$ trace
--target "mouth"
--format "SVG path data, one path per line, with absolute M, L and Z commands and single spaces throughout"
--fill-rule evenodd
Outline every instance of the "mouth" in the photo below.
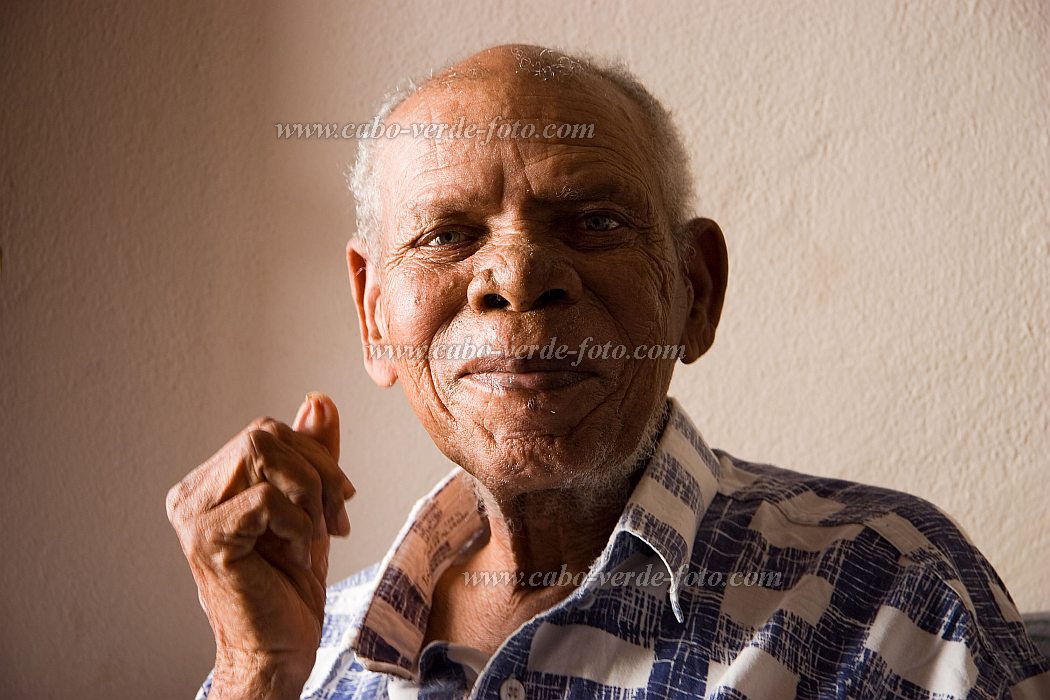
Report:
M 597 376 L 597 373 L 583 366 L 575 366 L 568 360 L 522 359 L 497 355 L 478 358 L 466 363 L 459 371 L 457 379 L 466 381 L 490 391 L 550 391 L 574 386 Z

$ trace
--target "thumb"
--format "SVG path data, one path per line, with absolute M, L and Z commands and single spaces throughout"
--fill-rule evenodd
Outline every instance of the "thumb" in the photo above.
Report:
M 332 399 L 323 393 L 315 392 L 309 392 L 300 407 L 292 426 L 295 431 L 311 437 L 325 447 L 334 459 L 338 462 L 340 451 L 340 428 L 338 411 Z

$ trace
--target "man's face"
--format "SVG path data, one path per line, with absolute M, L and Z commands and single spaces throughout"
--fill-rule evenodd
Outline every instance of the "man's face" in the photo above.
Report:
M 681 269 L 668 224 L 643 118 L 631 101 L 605 82 L 545 80 L 503 72 L 499 76 L 425 88 L 396 110 L 386 123 L 467 123 L 486 129 L 490 123 L 532 124 L 538 134 L 547 124 L 593 124 L 593 138 L 559 139 L 530 138 L 398 139 L 381 144 L 377 168 L 381 191 L 381 242 L 367 269 L 377 293 L 371 311 L 373 340 L 399 347 L 431 347 L 432 355 L 395 358 L 387 367 L 401 383 L 415 411 L 440 449 L 493 490 L 511 495 L 578 484 L 601 484 L 603 471 L 623 463 L 637 447 L 649 420 L 662 405 L 675 363 L 674 349 L 657 359 L 634 359 L 635 350 L 681 344 L 694 292 Z M 501 353 L 480 359 L 447 359 L 467 342 Z M 561 357 L 542 359 L 540 350 L 553 341 L 553 347 L 565 346 Z M 512 356 L 526 354 L 533 347 L 532 359 L 516 360 Z

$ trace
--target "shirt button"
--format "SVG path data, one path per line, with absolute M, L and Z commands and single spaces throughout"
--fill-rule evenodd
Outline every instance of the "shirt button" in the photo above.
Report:
M 500 686 L 500 700 L 525 700 L 525 687 L 519 680 L 512 676 L 506 679 Z
M 581 610 L 587 610 L 591 608 L 595 602 L 596 596 L 593 592 L 589 592 L 582 597 L 576 607 Z

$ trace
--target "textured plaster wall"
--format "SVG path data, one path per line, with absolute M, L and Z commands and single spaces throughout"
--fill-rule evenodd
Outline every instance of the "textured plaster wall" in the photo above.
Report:
M 348 141 L 278 141 L 275 122 L 363 122 L 385 89 L 402 77 L 489 44 L 514 40 L 553 44 L 624 58 L 678 115 L 693 153 L 702 213 L 723 224 L 733 266 L 723 325 L 711 355 L 678 373 L 673 390 L 696 415 L 709 441 L 745 458 L 912 491 L 952 512 L 997 567 L 1023 610 L 1050 609 L 1048 489 L 1050 338 L 1050 18 L 1043 2 L 612 3 L 537 1 L 512 6 L 481 2 L 411 3 L 4 3 L 0 23 L 0 351 L 3 565 L 0 580 L 0 686 L 10 698 L 188 697 L 209 668 L 213 643 L 162 505 L 166 489 L 258 413 L 290 419 L 305 390 L 328 390 L 343 409 L 344 463 L 358 484 L 352 542 L 336 544 L 331 575 L 339 578 L 380 557 L 413 500 L 446 469 L 397 392 L 370 386 L 361 366 L 341 251 L 354 221 L 340 176 L 356 145 Z

